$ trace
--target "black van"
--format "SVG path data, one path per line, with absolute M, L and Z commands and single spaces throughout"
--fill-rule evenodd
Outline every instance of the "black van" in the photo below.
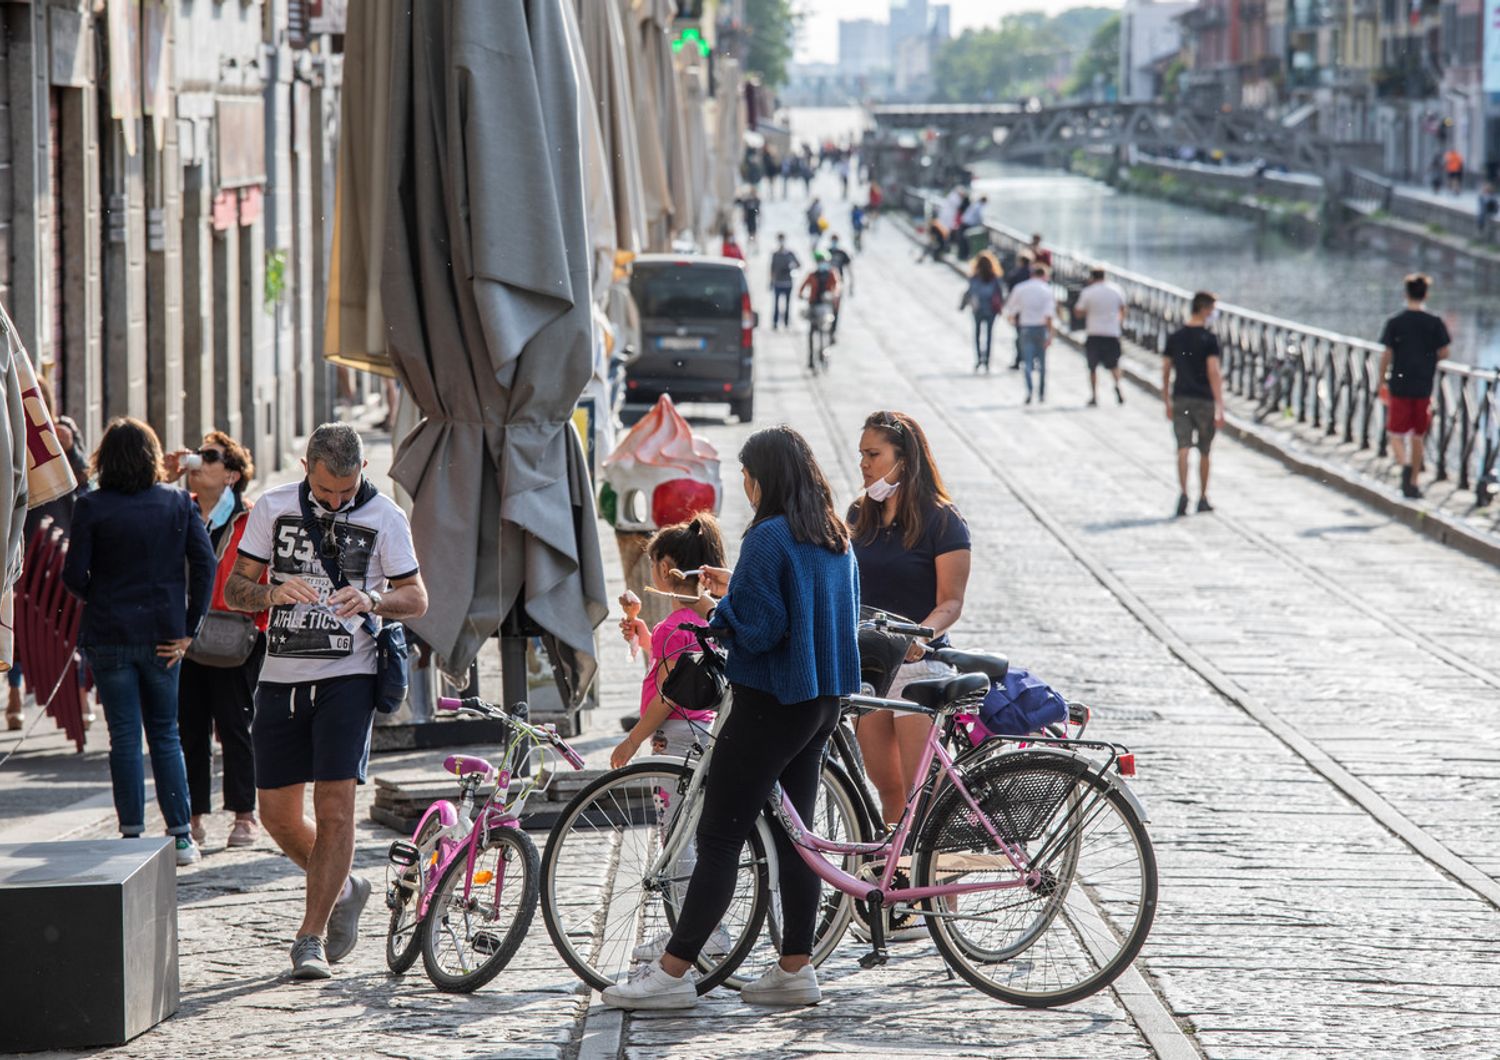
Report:
M 665 392 L 676 402 L 726 402 L 740 422 L 749 422 L 754 414 L 753 337 L 758 315 L 752 310 L 744 262 L 727 257 L 648 253 L 633 260 L 630 288 L 640 316 L 639 354 L 627 367 L 625 401 L 629 405 L 651 405 Z

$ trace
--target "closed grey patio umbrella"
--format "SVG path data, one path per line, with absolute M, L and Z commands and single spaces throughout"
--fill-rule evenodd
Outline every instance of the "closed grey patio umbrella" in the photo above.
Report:
M 467 668 L 485 639 L 503 629 L 514 636 L 531 630 L 519 621 L 520 608 L 544 633 L 576 704 L 595 673 L 593 630 L 607 610 L 591 488 L 570 413 L 590 373 L 589 243 L 585 223 L 576 77 L 561 0 L 406 0 L 393 8 L 388 215 L 381 287 L 391 359 L 424 415 L 398 451 L 392 474 L 413 498 L 412 526 L 431 600 L 428 614 L 412 626 L 458 673 Z M 503 657 L 508 699 L 525 683 L 514 652 Z
M 630 69 L 629 44 L 619 5 L 612 0 L 578 0 L 581 34 L 600 122 L 605 156 L 610 169 L 616 224 L 616 248 L 636 254 L 645 251 L 646 208 L 640 141 L 636 120 L 634 90 Z

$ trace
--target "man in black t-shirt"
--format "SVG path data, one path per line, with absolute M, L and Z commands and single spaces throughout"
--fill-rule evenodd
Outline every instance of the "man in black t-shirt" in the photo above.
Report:
M 794 286 L 794 273 L 802 266 L 797 256 L 787 248 L 785 233 L 778 233 L 776 237 L 776 249 L 772 255 L 770 264 L 771 282 L 774 297 L 773 306 L 773 330 L 777 330 L 784 324 L 789 326 L 792 297 Z
M 1188 323 L 1168 337 L 1162 363 L 1162 388 L 1167 419 L 1172 423 L 1177 445 L 1177 462 L 1180 491 L 1176 512 L 1180 518 L 1188 512 L 1189 449 L 1196 445 L 1200 453 L 1199 466 L 1200 496 L 1196 511 L 1207 512 L 1214 510 L 1206 497 L 1211 465 L 1209 451 L 1217 429 L 1225 421 L 1219 340 L 1208 327 L 1215 310 L 1216 295 L 1199 291 L 1192 298 Z
M 1421 274 L 1413 274 L 1405 278 L 1407 309 L 1386 321 L 1380 340 L 1384 348 L 1377 377 L 1383 384 L 1382 398 L 1387 404 L 1386 428 L 1395 460 L 1401 467 L 1401 488 L 1404 496 L 1413 499 L 1422 497 L 1417 482 L 1423 466 L 1424 439 L 1431 422 L 1431 402 L 1438 362 L 1449 357 L 1451 338 L 1443 320 L 1425 310 L 1425 301 L 1431 286 L 1430 278 Z

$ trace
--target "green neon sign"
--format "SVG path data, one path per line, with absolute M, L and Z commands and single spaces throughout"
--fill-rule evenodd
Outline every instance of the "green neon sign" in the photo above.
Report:
M 686 45 L 693 44 L 702 57 L 707 57 L 711 51 L 710 45 L 704 40 L 700 29 L 696 27 L 688 27 L 681 32 L 677 38 L 672 41 L 671 46 L 674 53 L 681 52 Z

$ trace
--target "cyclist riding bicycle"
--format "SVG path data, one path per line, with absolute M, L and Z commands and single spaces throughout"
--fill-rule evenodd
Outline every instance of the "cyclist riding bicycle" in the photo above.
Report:
M 807 301 L 810 308 L 826 301 L 831 305 L 833 312 L 830 327 L 829 342 L 833 341 L 836 334 L 841 294 L 839 276 L 827 254 L 820 251 L 814 254 L 815 268 L 804 280 L 798 292 L 799 297 Z

